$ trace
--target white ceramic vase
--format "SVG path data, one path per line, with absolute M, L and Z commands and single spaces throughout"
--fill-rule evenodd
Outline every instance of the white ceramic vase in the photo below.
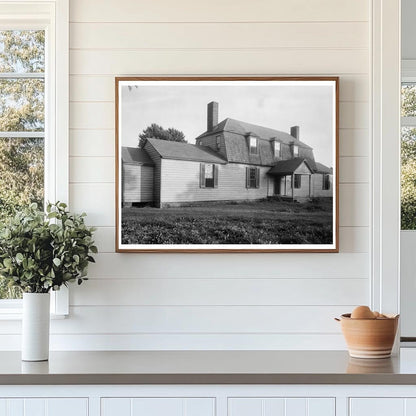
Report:
M 23 293 L 23 311 L 22 334 L 22 361 L 46 361 L 49 357 L 49 341 L 50 319 L 50 293 Z

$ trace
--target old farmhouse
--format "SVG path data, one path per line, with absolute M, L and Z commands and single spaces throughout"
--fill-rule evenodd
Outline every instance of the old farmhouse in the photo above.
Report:
M 299 127 L 294 125 L 289 133 L 228 118 L 218 123 L 218 102 L 208 103 L 207 130 L 196 138 L 196 145 L 148 138 L 142 148 L 122 147 L 122 202 L 124 207 L 136 203 L 152 203 L 158 207 L 204 201 L 253 200 L 276 196 L 299 201 L 319 197 L 333 197 L 333 169 L 315 161 L 312 148 L 299 140 Z

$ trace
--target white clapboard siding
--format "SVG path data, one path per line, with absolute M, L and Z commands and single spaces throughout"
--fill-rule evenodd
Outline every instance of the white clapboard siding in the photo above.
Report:
M 274 279 L 192 279 L 160 279 L 144 278 L 123 280 L 117 277 L 113 279 L 89 279 L 85 285 L 73 288 L 70 293 L 70 304 L 78 306 L 87 305 L 103 306 L 108 305 L 119 305 L 121 300 L 124 305 L 153 305 L 164 306 L 173 305 L 177 306 L 190 305 L 299 305 L 299 293 L 304 292 L 308 293 L 307 299 L 303 300 L 302 305 L 350 305 L 354 303 L 366 304 L 368 296 L 368 288 L 367 279 Z
M 70 101 L 105 101 L 114 102 L 115 96 L 115 77 L 111 75 L 72 75 L 70 78 Z M 369 80 L 367 75 L 342 75 L 340 78 L 339 87 L 340 101 L 360 101 L 364 102 L 368 101 L 369 93 Z
M 73 157 L 84 157 L 88 156 L 93 157 L 110 157 L 114 158 L 115 154 L 115 132 L 113 128 L 105 130 L 104 129 L 92 130 L 70 130 L 70 143 L 69 154 Z
M 251 74 L 260 75 L 264 74 L 285 75 L 306 75 L 367 74 L 369 69 L 368 51 L 364 49 L 313 49 L 309 48 L 285 49 L 254 49 L 238 50 L 188 50 L 184 49 L 170 50 L 70 50 L 70 74 L 129 75 L 163 74 L 178 75 L 212 74 L 221 75 L 247 75 Z M 321 65 L 324 60 L 326 65 Z
M 340 241 L 340 251 L 343 253 L 368 253 L 369 249 L 369 231 L 368 227 L 340 227 L 339 233 Z M 97 247 L 100 253 L 114 253 L 115 249 L 115 227 L 98 227 L 94 235 Z M 135 279 L 136 275 L 128 277 Z
M 167 0 L 150 3 L 143 0 L 70 0 L 70 209 L 87 213 L 87 223 L 98 227 L 95 236 L 100 253 L 95 256 L 97 263 L 90 265 L 89 275 L 91 279 L 70 292 L 70 318 L 52 321 L 51 347 L 56 350 L 151 349 L 346 349 L 339 325 L 332 318 L 351 311 L 354 306 L 368 303 L 370 283 L 370 169 L 371 165 L 370 110 L 370 66 L 372 53 L 370 44 L 369 0 L 319 0 L 269 0 L 230 2 L 215 0 L 206 3 L 189 0 L 178 0 L 174 6 Z M 115 134 L 114 77 L 126 75 L 188 75 L 316 75 L 340 76 L 340 154 L 339 221 L 340 253 L 298 254 L 115 254 L 115 195 L 114 172 Z M 4 320 L 0 328 L 0 349 L 20 349 L 21 322 Z M 272 402 L 266 402 L 264 412 L 272 412 Z M 316 413 L 311 401 L 309 408 L 310 416 Z
M 129 305 L 119 306 L 70 306 L 71 319 L 51 321 L 51 334 L 113 334 L 136 333 L 169 334 L 182 333 L 196 334 L 215 333 L 221 334 L 236 333 L 240 334 L 285 333 L 292 334 L 309 333 L 340 334 L 340 325 L 333 318 L 350 311 L 358 304 L 351 305 L 307 306 L 303 305 L 291 306 L 197 306 L 133 306 Z M 4 321 L 0 327 L 0 334 L 20 334 L 22 326 L 11 321 Z M 222 342 L 219 338 L 218 345 Z
M 326 22 L 324 23 L 237 23 L 233 24 L 223 23 L 212 23 L 208 24 L 194 23 L 155 23 L 151 25 L 140 23 L 71 23 L 70 28 L 70 44 L 72 49 L 159 49 L 198 48 L 202 49 L 279 48 L 313 47 L 332 48 L 368 48 L 368 22 Z
M 225 2 L 221 0 L 215 0 L 207 3 L 193 0 L 178 0 L 173 7 L 169 0 L 158 1 L 154 7 L 150 7 L 148 1 L 142 0 L 133 2 L 129 0 L 110 1 L 94 0 L 71 0 L 70 17 L 71 22 L 205 22 L 256 22 L 285 21 L 292 22 L 303 21 L 307 22 L 314 21 L 367 21 L 369 17 L 369 7 L 360 0 L 349 0 L 346 4 L 345 0 L 320 0 L 318 4 L 309 0 L 296 0 L 286 1 L 264 0 L 257 1 L 254 8 L 251 0 L 238 1 L 238 8 L 235 2 Z
M 113 226 L 115 223 L 115 196 L 114 183 L 70 183 L 69 188 L 69 198 L 71 209 L 76 212 L 86 212 L 87 214 L 86 222 L 88 225 L 99 226 Z
M 346 348 L 345 341 L 341 333 L 333 334 L 316 333 L 276 334 L 259 333 L 223 334 L 219 335 L 214 333 L 202 334 L 167 334 L 163 333 L 157 334 L 152 333 L 142 334 L 76 334 L 62 333 L 58 334 L 51 334 L 50 342 L 51 350 L 59 351 L 108 350 L 206 350 L 262 350 L 266 349 L 283 350 L 303 350 L 308 349 L 331 350 L 336 349 L 341 350 Z M 17 350 L 21 348 L 20 333 L 0 334 L 0 351 Z M 70 313 L 78 313 L 72 309 Z
M 364 156 L 368 156 L 370 148 L 370 133 L 369 129 L 340 129 L 339 134 L 339 150 L 340 156 L 351 156 L 355 157 Z
M 52 333 L 98 334 L 141 333 L 217 333 L 221 334 L 232 333 L 315 333 L 340 333 L 340 326 L 333 318 L 352 310 L 357 304 L 340 306 L 195 306 L 106 306 L 102 307 L 92 306 L 75 306 L 70 308 L 72 315 L 70 320 L 55 320 L 51 322 Z M 0 333 L 4 332 L 4 328 L 0 328 Z
M 104 183 L 108 182 L 113 183 L 115 182 L 115 162 L 114 157 L 70 157 L 70 183 L 89 183 L 100 182 Z
M 344 184 L 340 184 L 339 189 L 339 223 L 343 226 L 369 226 L 370 194 L 369 185 L 364 183 L 362 184 L 350 184 L 346 183 Z
M 89 271 L 90 277 L 107 277 L 112 278 L 121 277 L 186 278 L 214 278 L 218 279 L 227 278 L 245 279 L 250 278 L 291 278 L 295 279 L 314 278 L 330 278 L 347 279 L 352 277 L 359 278 L 367 278 L 369 270 L 368 253 L 341 253 L 337 254 L 327 253 L 310 253 L 302 255 L 302 261 L 294 261 L 297 254 L 287 253 L 279 253 L 277 258 L 275 254 L 266 253 L 238 254 L 202 254 L 182 255 L 166 253 L 149 254 L 143 253 L 133 255 L 128 253 L 118 254 L 117 253 L 95 255 L 97 262 L 90 265 Z M 307 263 L 308 273 L 304 271 Z M 258 265 L 254 269 L 253 264 Z
M 369 183 L 370 170 L 368 157 L 340 157 L 339 162 L 340 183 Z
M 246 188 L 246 168 L 250 167 L 249 165 L 237 164 L 217 164 L 218 172 L 218 187 L 214 188 L 201 188 L 199 183 L 200 169 L 200 162 L 162 159 L 161 198 L 162 203 L 169 202 L 206 201 L 229 200 L 245 200 L 266 198 L 269 187 L 269 179 L 266 173 L 271 169 L 268 167 L 260 167 L 260 179 L 258 188 Z

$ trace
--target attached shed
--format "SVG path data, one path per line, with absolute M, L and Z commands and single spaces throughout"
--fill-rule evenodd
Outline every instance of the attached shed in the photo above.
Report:
M 154 189 L 153 185 L 154 177 L 154 163 L 143 149 L 131 147 L 122 147 L 122 206 L 130 206 L 134 203 L 149 203 L 154 201 Z

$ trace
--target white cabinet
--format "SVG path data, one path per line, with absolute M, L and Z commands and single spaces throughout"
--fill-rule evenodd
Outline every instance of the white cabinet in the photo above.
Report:
M 5 399 L 0 399 L 0 416 L 88 416 L 88 398 L 7 398 Z
M 228 416 L 335 416 L 335 398 L 228 398 Z
M 211 416 L 215 415 L 215 398 L 174 398 L 105 398 L 101 399 L 101 416 Z
M 366 416 L 370 415 L 383 416 L 412 416 L 416 415 L 416 398 L 350 398 L 349 416 Z

